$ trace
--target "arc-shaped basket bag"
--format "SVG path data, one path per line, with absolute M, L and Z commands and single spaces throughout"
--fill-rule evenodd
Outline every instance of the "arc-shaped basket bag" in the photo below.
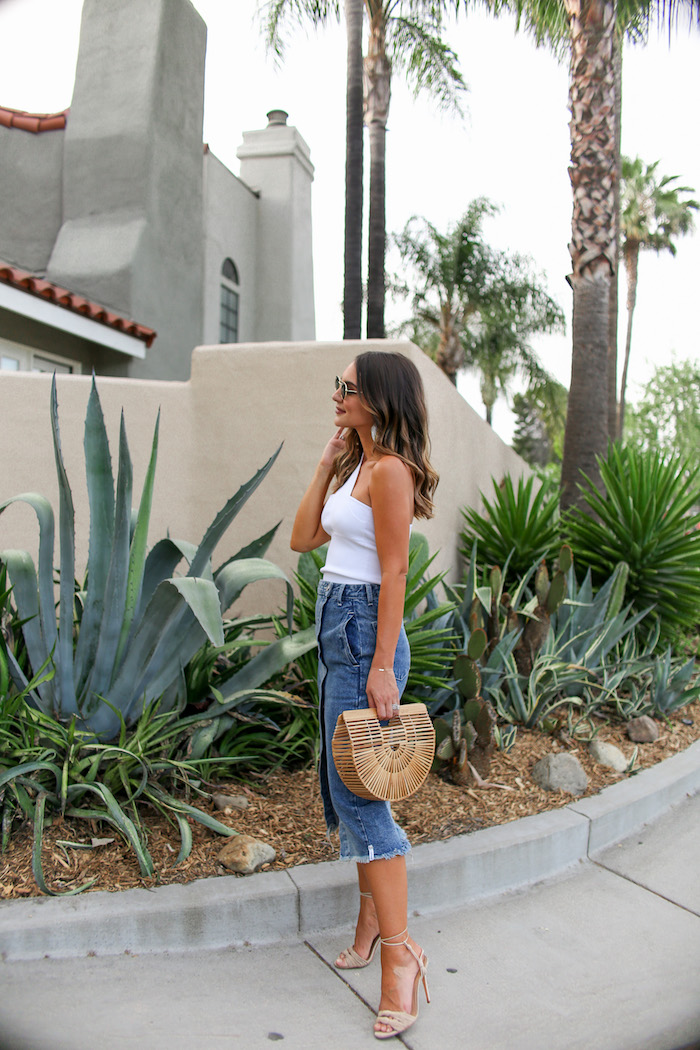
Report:
M 370 708 L 343 712 L 339 715 L 332 741 L 332 753 L 339 776 L 350 791 L 366 799 L 388 801 L 397 801 L 408 797 L 417 791 L 429 773 L 435 753 L 435 732 L 425 704 L 413 703 L 400 706 L 394 717 L 383 725 L 378 721 L 375 710 Z

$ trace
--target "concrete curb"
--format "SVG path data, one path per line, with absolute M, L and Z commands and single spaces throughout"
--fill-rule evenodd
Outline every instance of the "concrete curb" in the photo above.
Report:
M 338 861 L 249 876 L 245 879 L 215 877 L 184 885 L 169 885 L 152 890 L 138 889 L 118 893 L 98 892 L 70 898 L 38 898 L 0 903 L 0 954 L 10 960 L 219 948 L 250 943 L 263 944 L 295 939 L 322 930 L 353 924 L 357 910 L 355 867 Z M 559 874 L 623 838 L 700 789 L 700 744 L 699 740 L 686 751 L 601 792 L 558 809 L 451 839 L 417 846 L 409 860 L 410 912 L 425 914 L 458 907 L 476 899 L 512 891 Z

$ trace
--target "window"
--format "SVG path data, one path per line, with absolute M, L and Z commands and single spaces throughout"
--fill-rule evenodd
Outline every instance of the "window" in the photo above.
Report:
M 238 328 L 239 294 L 222 283 L 221 288 L 220 321 L 220 343 L 234 343 L 238 341 Z
M 222 268 L 222 276 L 236 285 L 240 284 L 238 271 L 235 265 L 231 259 L 227 258 L 224 262 Z
M 29 372 L 38 372 L 81 373 L 81 366 L 77 361 L 42 350 L 36 350 L 30 346 L 20 344 L 0 336 L 0 371 Z
M 32 359 L 32 372 L 46 373 L 71 374 L 75 371 L 74 365 L 67 361 L 38 354 L 33 354 Z
M 238 342 L 239 324 L 239 276 L 237 268 L 231 259 L 227 257 L 222 265 L 220 295 L 220 343 L 233 343 Z

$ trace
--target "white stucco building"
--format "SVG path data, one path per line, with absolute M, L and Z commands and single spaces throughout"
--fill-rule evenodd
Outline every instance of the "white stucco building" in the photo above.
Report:
M 307 144 L 280 109 L 270 112 L 266 128 L 245 133 L 239 152 L 240 178 L 228 170 L 202 143 L 206 27 L 189 0 L 85 0 L 73 97 L 70 108 L 62 114 L 36 115 L 0 108 L 0 366 L 7 370 L 64 370 L 151 379 L 187 379 L 193 347 L 203 344 L 310 340 L 315 338 L 311 225 L 312 165 Z

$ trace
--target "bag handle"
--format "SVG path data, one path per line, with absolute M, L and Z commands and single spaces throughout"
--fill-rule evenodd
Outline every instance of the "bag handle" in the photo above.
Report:
M 343 720 L 347 723 L 369 721 L 379 721 L 375 708 L 364 708 L 362 709 L 341 712 Z M 421 703 L 402 704 L 394 713 L 391 719 L 385 720 L 390 722 L 399 719 L 421 715 L 427 711 L 426 705 Z

